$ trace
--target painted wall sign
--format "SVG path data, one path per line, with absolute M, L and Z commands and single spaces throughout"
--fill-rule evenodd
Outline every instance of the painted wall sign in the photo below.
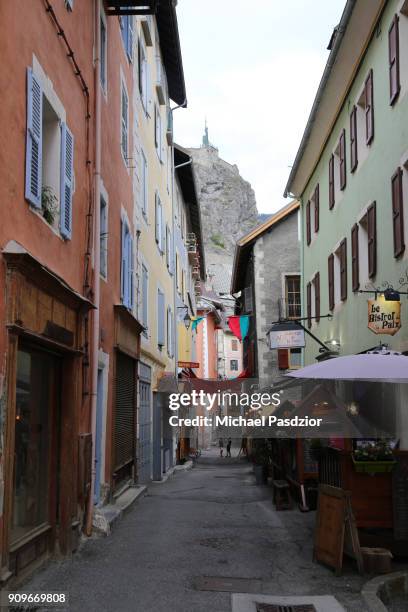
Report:
M 380 297 L 375 300 L 368 300 L 368 327 L 373 333 L 378 334 L 395 335 L 399 330 L 401 326 L 401 305 L 400 301 L 386 301 L 384 297 Z
M 303 329 L 294 329 L 290 330 L 279 330 L 275 331 L 273 330 L 269 331 L 268 335 L 269 341 L 269 346 L 271 349 L 290 348 L 303 348 L 305 345 L 305 337 Z
M 199 362 L 180 361 L 178 361 L 178 367 L 183 368 L 191 368 L 189 369 L 199 368 L 200 366 Z

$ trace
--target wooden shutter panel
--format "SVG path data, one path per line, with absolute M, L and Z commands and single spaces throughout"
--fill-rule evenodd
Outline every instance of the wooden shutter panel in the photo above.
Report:
M 140 40 L 138 40 L 138 46 L 137 44 L 138 52 L 138 82 L 139 92 L 141 96 L 143 93 L 143 78 L 142 57 L 142 50 Z
M 366 135 L 366 141 L 367 145 L 370 144 L 373 139 L 374 135 L 374 110 L 373 87 L 373 70 L 371 69 L 366 79 L 364 92 L 365 94 L 365 113 Z
M 308 327 L 310 328 L 312 324 L 311 315 L 311 282 L 307 282 L 307 317 Z
M 317 272 L 314 278 L 315 300 L 315 316 L 316 322 L 319 322 L 320 318 L 320 274 L 321 273 Z
M 376 274 L 377 252 L 376 229 L 376 203 L 374 202 L 367 208 L 367 222 L 368 244 L 368 274 L 371 279 Z
M 342 301 L 347 300 L 347 241 L 345 237 L 340 244 L 340 296 Z
M 357 136 L 357 110 L 356 106 L 354 106 L 351 113 L 350 118 L 350 169 L 353 173 L 357 166 L 358 162 Z
M 25 198 L 37 208 L 41 208 L 42 176 L 42 104 L 43 96 L 42 89 L 39 82 L 33 73 L 32 69 L 28 67 L 27 74 L 27 122 L 26 145 L 26 165 L 25 188 Z
M 392 188 L 392 207 L 393 227 L 394 249 L 394 257 L 397 257 L 402 254 L 405 248 L 404 233 L 403 202 L 402 179 L 402 172 L 401 168 L 399 168 L 394 174 L 391 180 Z
M 62 236 L 67 239 L 71 239 L 72 233 L 72 202 L 73 180 L 73 166 L 74 144 L 74 139 L 72 134 L 64 122 L 61 126 L 61 166 L 60 170 L 61 174 L 60 183 L 60 231 Z
M 389 74 L 390 96 L 390 104 L 393 104 L 398 96 L 400 90 L 399 47 L 399 20 L 398 15 L 395 15 L 389 30 L 388 38 L 389 48 Z
M 314 196 L 314 227 L 316 234 L 319 230 L 319 184 L 317 184 L 315 189 Z
M 142 265 L 142 321 L 143 325 L 147 328 L 148 322 L 148 273 L 146 268 Z
M 165 222 L 164 215 L 163 206 L 161 206 L 161 244 L 160 249 L 163 254 L 165 251 L 166 246 L 165 244 L 166 240 L 165 227 Z
M 134 299 L 133 276 L 133 238 L 129 232 L 128 237 L 128 252 L 127 256 L 128 270 L 127 269 L 128 277 L 128 300 L 126 305 L 130 309 L 132 309 L 134 304 Z
M 329 310 L 333 310 L 335 305 L 334 282 L 334 255 L 330 254 L 328 258 L 328 279 L 329 301 Z
M 128 15 L 127 26 L 127 54 L 130 61 L 132 61 L 133 57 L 133 17 L 132 15 Z
M 344 190 L 346 186 L 346 147 L 345 132 L 344 128 L 341 134 L 339 143 L 340 171 L 340 190 Z
M 117 350 L 115 384 L 115 401 L 114 424 L 114 469 L 117 470 L 122 467 L 133 462 L 134 458 L 136 408 L 136 389 L 135 360 Z
M 358 224 L 354 224 L 351 231 L 351 239 L 352 261 L 352 288 L 353 292 L 359 291 L 359 251 L 358 234 L 359 228 Z
M 307 245 L 310 245 L 311 241 L 311 220 L 310 205 L 310 201 L 308 201 L 306 207 L 306 235 Z
M 334 173 L 334 155 L 332 154 L 329 161 L 329 209 L 333 209 L 335 202 L 335 194 Z
M 285 370 L 289 369 L 289 350 L 287 349 L 278 349 L 277 354 L 278 352 L 278 368 L 281 370 Z

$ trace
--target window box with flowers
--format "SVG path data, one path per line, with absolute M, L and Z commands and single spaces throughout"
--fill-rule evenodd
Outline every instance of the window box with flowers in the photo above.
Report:
M 360 445 L 354 449 L 352 456 L 355 471 L 361 473 L 374 474 L 391 472 L 396 462 L 391 446 L 387 441 L 377 440 L 379 441 L 368 441 Z

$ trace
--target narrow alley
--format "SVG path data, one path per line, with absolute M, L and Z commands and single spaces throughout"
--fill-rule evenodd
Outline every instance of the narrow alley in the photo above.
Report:
M 359 593 L 364 579 L 346 565 L 341 577 L 335 577 L 332 571 L 312 562 L 312 545 L 315 513 L 302 514 L 296 507 L 291 511 L 276 512 L 272 503 L 272 489 L 267 486 L 256 486 L 251 465 L 244 459 L 236 459 L 237 449 L 233 449 L 233 458 L 219 458 L 217 448 L 203 453 L 192 470 L 177 473 L 163 484 L 151 484 L 145 497 L 129 511 L 117 525 L 109 538 L 93 539 L 85 543 L 81 550 L 70 559 L 51 564 L 34 576 L 23 590 L 40 591 L 56 590 L 69 592 L 70 608 L 73 612 L 89 611 L 184 612 L 228 612 L 235 609 L 231 603 L 231 592 L 263 593 L 277 595 L 334 595 L 345 608 L 351 610 L 365 610 Z M 218 578 L 217 582 L 207 578 Z

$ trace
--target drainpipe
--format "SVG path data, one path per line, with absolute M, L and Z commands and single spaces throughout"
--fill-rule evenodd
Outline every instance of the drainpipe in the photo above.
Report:
M 100 70 L 100 0 L 94 0 L 95 26 L 95 42 L 94 77 L 95 99 L 95 157 L 94 180 L 94 243 L 93 248 L 94 258 L 94 298 L 95 310 L 93 311 L 91 361 L 92 365 L 91 374 L 91 417 L 92 451 L 91 483 L 88 501 L 86 523 L 86 535 L 90 536 L 92 532 L 93 504 L 96 471 L 95 456 L 96 428 L 97 389 L 99 344 L 100 304 L 100 189 L 101 167 L 101 89 L 99 80 Z

